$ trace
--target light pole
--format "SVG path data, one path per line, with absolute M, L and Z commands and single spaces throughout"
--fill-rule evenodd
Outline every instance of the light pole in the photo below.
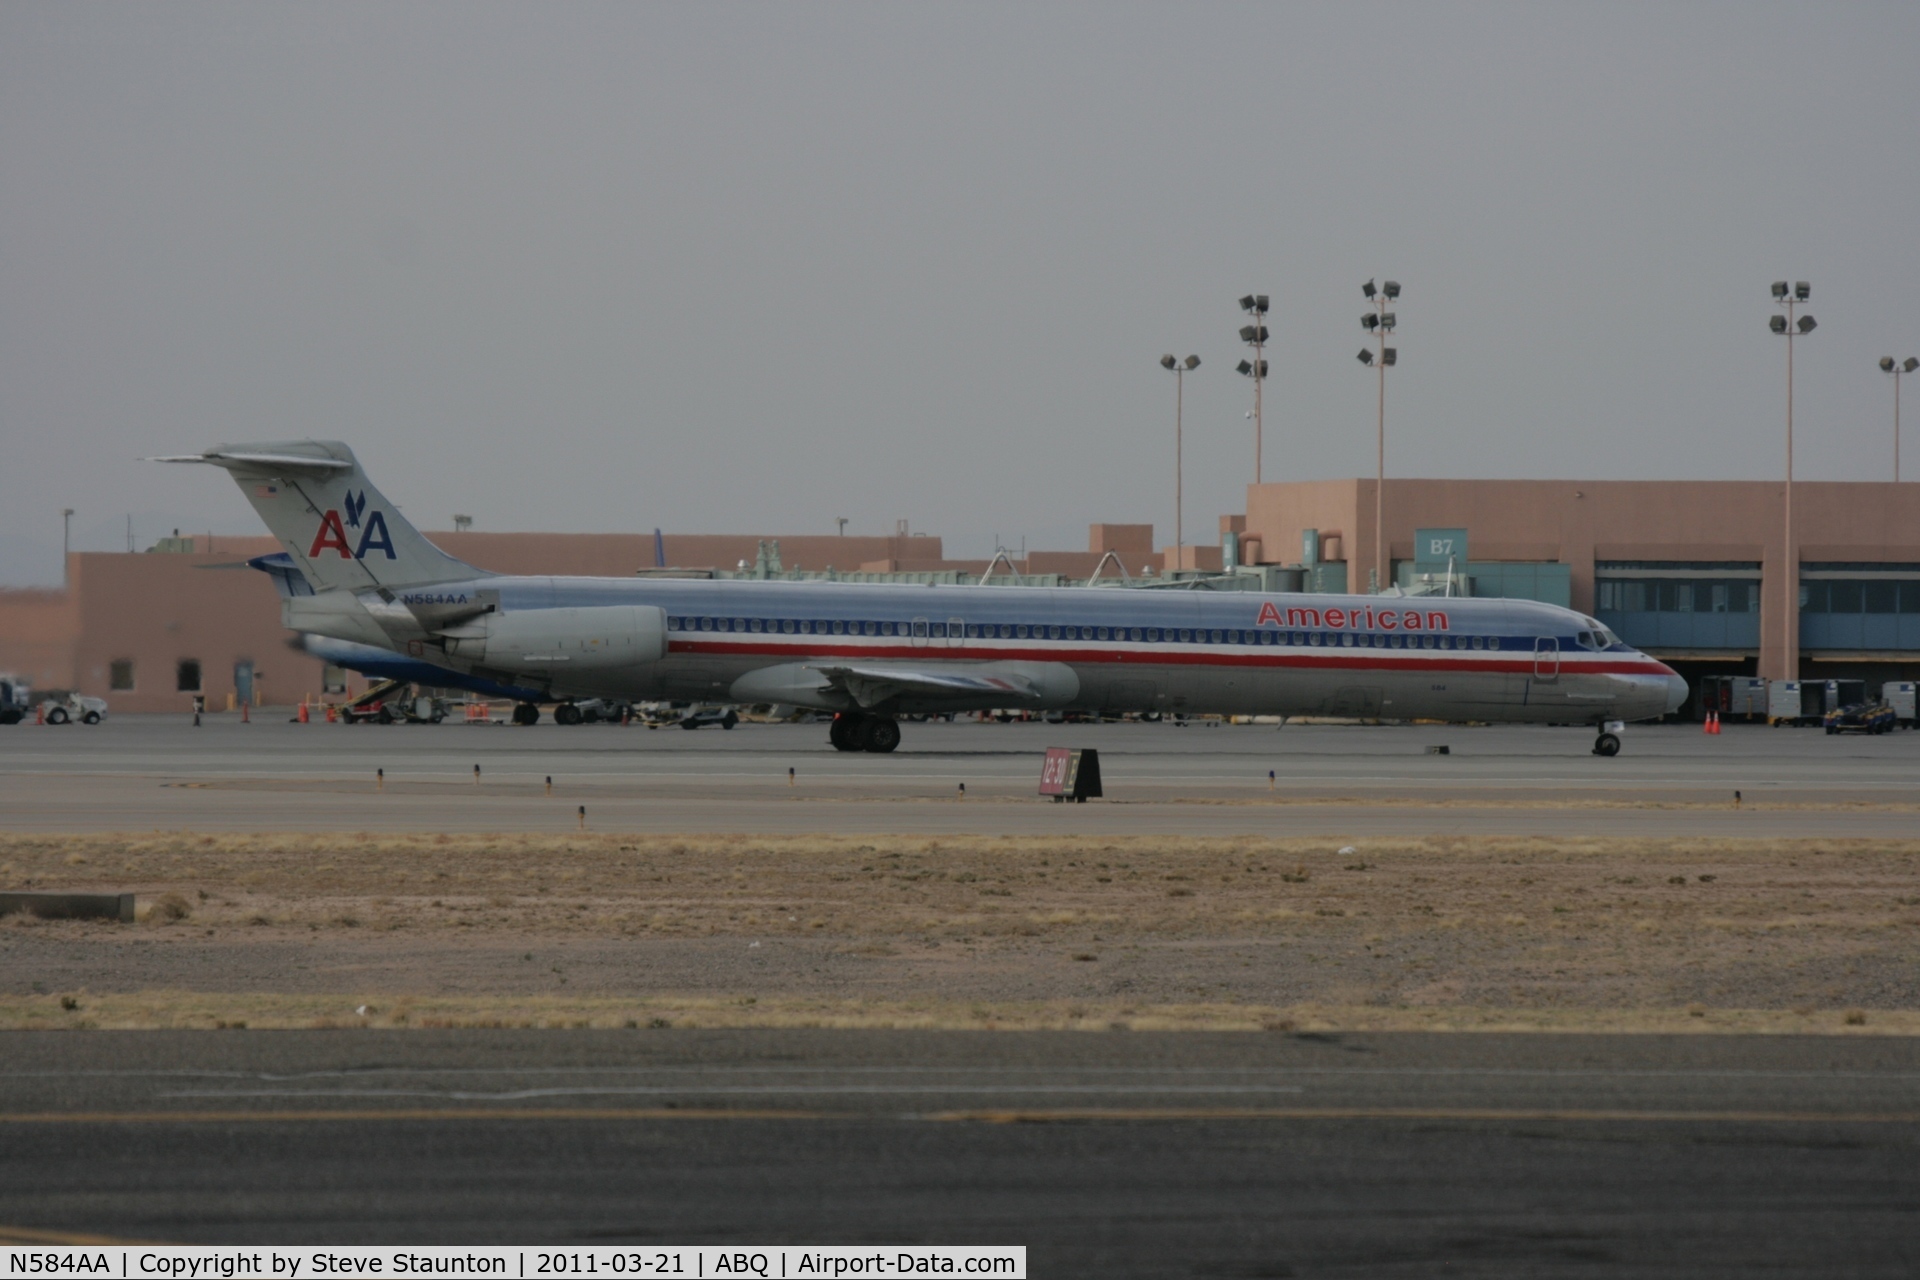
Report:
M 1386 338 L 1397 327 L 1397 316 L 1386 307 L 1400 295 L 1400 283 L 1387 279 L 1377 291 L 1372 279 L 1362 286 L 1363 295 L 1375 308 L 1361 317 L 1362 327 L 1377 338 L 1378 353 L 1364 348 L 1357 355 L 1363 365 L 1375 368 L 1378 374 L 1376 505 L 1375 537 L 1376 565 L 1372 572 L 1372 588 L 1375 593 L 1385 588 L 1391 560 L 1384 539 L 1384 397 L 1386 369 L 1397 364 L 1397 348 L 1385 346 Z
M 1267 375 L 1268 364 L 1263 357 L 1264 345 L 1270 335 L 1264 320 L 1269 308 L 1269 295 L 1246 295 L 1239 300 L 1243 311 L 1253 318 L 1253 323 L 1243 326 L 1239 332 L 1241 340 L 1253 348 L 1254 358 L 1250 361 L 1243 359 L 1237 366 L 1238 372 L 1254 380 L 1254 406 L 1253 410 L 1255 454 L 1255 484 L 1262 482 L 1262 385 Z
M 1175 497 L 1176 569 L 1183 567 L 1183 393 L 1184 373 L 1197 368 L 1201 362 L 1199 356 L 1190 354 L 1182 361 L 1169 353 L 1160 358 L 1161 366 L 1176 375 L 1176 492 Z
M 70 554 L 70 532 L 71 518 L 75 513 L 75 509 L 65 507 L 62 511 L 63 523 L 63 555 L 62 559 L 63 573 L 63 587 L 70 585 L 68 563 L 68 558 Z
M 1809 315 L 1794 316 L 1796 307 L 1810 298 L 1810 283 L 1803 281 L 1795 282 L 1790 292 L 1787 281 L 1776 281 L 1770 286 L 1774 302 L 1785 311 L 1770 318 L 1770 332 L 1787 337 L 1786 464 L 1783 528 L 1785 589 L 1784 598 L 1783 639 L 1784 679 L 1798 679 L 1798 569 L 1797 548 L 1792 535 L 1793 459 L 1793 339 L 1811 333 L 1817 322 Z
M 1920 358 L 1911 357 L 1902 362 L 1897 362 L 1891 357 L 1883 357 L 1879 362 L 1879 368 L 1893 378 L 1894 392 L 1894 461 L 1893 480 L 1897 483 L 1900 478 L 1900 381 L 1903 375 L 1920 367 Z

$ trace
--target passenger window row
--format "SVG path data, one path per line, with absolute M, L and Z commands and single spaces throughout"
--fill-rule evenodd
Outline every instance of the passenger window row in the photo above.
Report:
M 1147 627 L 1120 627 L 927 621 L 732 618 L 676 615 L 668 618 L 669 631 L 801 635 L 924 638 L 947 639 L 950 635 L 972 639 L 1011 639 L 1313 647 L 1363 647 L 1405 649 L 1496 650 L 1506 647 L 1532 648 L 1531 637 L 1465 636 L 1373 632 L 1279 631 L 1256 629 L 1199 629 Z

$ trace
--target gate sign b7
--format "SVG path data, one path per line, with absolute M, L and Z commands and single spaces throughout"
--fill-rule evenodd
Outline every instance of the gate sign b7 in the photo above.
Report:
M 1468 531 L 1464 528 L 1429 528 L 1415 530 L 1415 565 L 1418 572 L 1447 572 L 1450 562 L 1457 572 L 1464 572 L 1468 558 Z

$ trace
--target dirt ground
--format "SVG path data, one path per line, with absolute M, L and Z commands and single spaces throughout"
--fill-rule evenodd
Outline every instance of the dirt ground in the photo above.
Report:
M 1920 841 L 1625 841 L 1458 838 L 1370 840 L 719 837 L 198 835 L 0 837 L 0 888 L 139 893 L 137 924 L 0 917 L 0 1027 L 105 1026 L 793 1025 L 1335 1029 L 1500 1028 L 1920 1033 Z

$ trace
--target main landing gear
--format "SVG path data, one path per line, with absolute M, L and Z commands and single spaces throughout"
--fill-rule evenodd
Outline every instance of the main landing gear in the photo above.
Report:
M 896 721 L 890 718 L 870 716 L 849 712 L 836 713 L 830 725 L 829 740 L 834 749 L 845 752 L 860 751 L 889 754 L 897 748 L 901 740 L 901 732 Z

